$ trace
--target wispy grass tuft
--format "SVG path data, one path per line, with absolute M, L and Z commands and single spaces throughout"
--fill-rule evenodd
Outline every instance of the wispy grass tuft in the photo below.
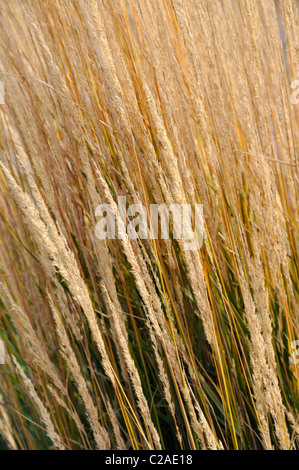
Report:
M 292 83 L 299 78 L 299 12 L 296 0 L 68 0 L 2 0 L 0 7 L 0 78 L 5 88 L 5 104 L 0 105 L 0 338 L 5 344 L 5 364 L 0 366 L 0 434 L 10 449 L 269 449 L 299 449 L 299 371 L 293 346 L 299 338 L 298 278 L 299 105 L 292 103 Z M 133 240 L 126 236 L 119 240 L 100 240 L 95 236 L 96 208 L 101 201 L 112 205 L 117 221 L 119 217 L 117 196 L 126 196 L 128 204 L 182 204 L 203 204 L 205 233 L 202 249 L 186 252 L 180 240 Z

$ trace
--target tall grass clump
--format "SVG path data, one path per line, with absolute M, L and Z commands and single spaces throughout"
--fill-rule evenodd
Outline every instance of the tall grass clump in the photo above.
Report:
M 299 339 L 298 274 L 299 106 L 290 99 L 299 76 L 299 12 L 296 0 L 1 0 L 0 80 L 4 83 L 5 101 L 0 107 L 0 337 L 5 349 L 5 364 L 0 365 L 0 446 L 15 449 L 173 449 L 290 450 L 299 448 L 298 355 L 293 347 Z M 128 204 L 143 204 L 148 211 L 151 204 L 202 204 L 204 216 L 204 237 L 201 249 L 187 252 L 178 239 L 132 239 L 126 235 L 117 240 L 96 238 L 97 206 L 102 203 L 110 204 L 119 222 L 118 196 L 126 196 Z

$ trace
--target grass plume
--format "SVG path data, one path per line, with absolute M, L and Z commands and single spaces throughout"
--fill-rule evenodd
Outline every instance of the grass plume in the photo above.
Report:
M 299 77 L 299 12 L 296 0 L 96 0 L 2 0 L 0 7 L 0 78 L 5 88 L 5 104 L 0 105 L 0 336 L 5 346 L 5 364 L 0 366 L 0 432 L 4 445 L 12 449 L 223 449 L 244 450 L 299 449 L 299 377 L 292 344 L 299 339 L 298 278 L 299 106 L 291 102 L 292 86 Z M 117 196 L 126 196 L 128 204 L 143 204 L 148 212 L 151 204 L 203 204 L 204 238 L 201 249 L 187 252 L 179 239 L 137 239 L 100 240 L 95 235 L 97 204 L 110 203 L 119 228 L 122 222 Z

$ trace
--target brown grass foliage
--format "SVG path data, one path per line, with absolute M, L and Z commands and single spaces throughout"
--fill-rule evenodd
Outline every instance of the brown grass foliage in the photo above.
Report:
M 6 362 L 0 368 L 0 433 L 8 446 L 13 449 L 290 449 L 298 447 L 298 365 L 292 363 L 292 342 L 299 339 L 298 294 L 298 197 L 299 107 L 291 103 L 291 84 L 299 72 L 299 18 L 296 0 L 68 0 L 1 0 L 0 79 L 5 83 L 5 105 L 1 105 L 0 154 L 0 336 L 6 348 Z M 97 240 L 95 210 L 100 201 L 115 204 L 119 195 L 125 195 L 129 204 L 203 204 L 205 233 L 202 249 L 185 252 L 179 240 Z

